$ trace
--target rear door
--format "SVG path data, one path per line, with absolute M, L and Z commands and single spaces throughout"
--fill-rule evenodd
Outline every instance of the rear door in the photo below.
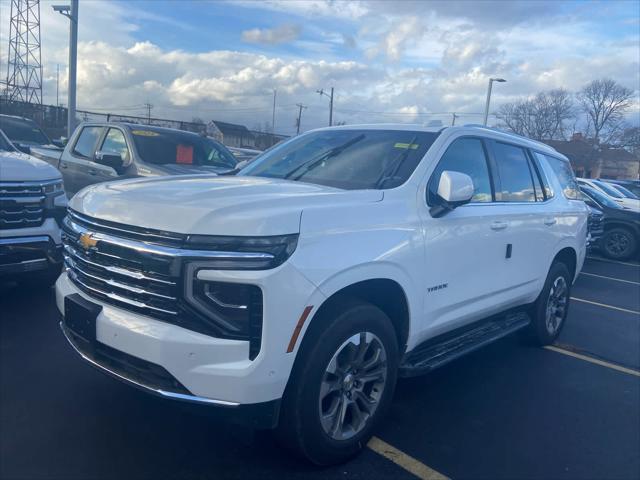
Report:
M 64 153 L 60 163 L 60 167 L 67 192 L 71 195 L 73 195 L 86 186 L 97 182 L 95 181 L 96 175 L 95 164 L 93 160 L 97 145 L 104 131 L 104 126 L 84 126 L 76 138 L 74 143 L 69 150 Z

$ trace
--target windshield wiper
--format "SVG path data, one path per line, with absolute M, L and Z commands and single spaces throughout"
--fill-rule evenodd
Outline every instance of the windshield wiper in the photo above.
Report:
M 316 158 L 306 162 L 300 165 L 290 172 L 286 174 L 283 178 L 286 179 L 298 180 L 299 179 L 311 170 L 315 168 L 322 163 L 322 162 L 339 154 L 354 144 L 365 138 L 365 134 L 361 134 L 340 145 L 328 150 Z M 299 171 L 301 172 L 296 176 L 292 178 Z
M 375 184 L 375 188 L 381 188 L 385 182 L 393 178 L 408 155 L 414 144 L 414 141 L 417 139 L 418 135 L 416 134 L 407 145 L 407 149 L 402 152 L 385 168 Z

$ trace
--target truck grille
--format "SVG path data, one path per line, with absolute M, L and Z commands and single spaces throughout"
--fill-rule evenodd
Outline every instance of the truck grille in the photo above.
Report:
M 69 279 L 84 293 L 105 303 L 109 304 L 214 337 L 249 340 L 251 357 L 255 358 L 260 349 L 262 326 L 262 291 L 256 286 L 250 303 L 248 334 L 239 333 L 230 329 L 222 318 L 230 312 L 219 312 L 212 319 L 200 312 L 186 299 L 183 273 L 190 262 L 200 263 L 221 252 L 192 250 L 175 246 L 183 243 L 185 235 L 155 230 L 145 230 L 138 227 L 119 224 L 88 217 L 69 210 L 63 222 L 62 232 L 65 268 Z
M 40 226 L 44 220 L 45 196 L 42 185 L 31 183 L 0 183 L 0 229 L 13 229 Z

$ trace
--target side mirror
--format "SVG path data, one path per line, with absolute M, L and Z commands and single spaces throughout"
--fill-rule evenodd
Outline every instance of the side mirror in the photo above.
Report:
M 97 151 L 95 155 L 95 161 L 100 164 L 108 166 L 114 169 L 117 173 L 121 173 L 123 168 L 123 160 L 120 154 L 109 152 Z
M 441 174 L 438 186 L 437 195 L 438 203 L 430 208 L 430 212 L 432 216 L 436 218 L 442 216 L 456 208 L 470 202 L 474 193 L 474 187 L 473 180 L 467 175 L 463 173 L 454 171 L 445 171 Z
M 68 141 L 69 140 L 65 137 L 61 137 L 58 139 L 54 139 L 52 140 L 52 144 L 60 148 L 64 148 L 66 145 Z

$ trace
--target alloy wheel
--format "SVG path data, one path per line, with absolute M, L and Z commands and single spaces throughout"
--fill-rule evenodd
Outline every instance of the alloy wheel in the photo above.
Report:
M 554 281 L 550 290 L 547 303 L 545 323 L 547 331 L 551 335 L 555 335 L 559 329 L 565 317 L 569 298 L 568 297 L 569 290 L 566 280 L 563 276 L 559 276 Z
M 605 247 L 606 251 L 611 255 L 615 257 L 621 257 L 625 255 L 630 246 L 630 239 L 626 233 L 620 232 L 613 232 L 608 235 L 606 240 Z
M 376 335 L 370 332 L 361 332 L 348 339 L 339 347 L 326 367 L 320 390 L 319 401 L 320 422 L 325 433 L 334 440 L 347 440 L 362 431 L 378 407 L 385 388 L 387 376 L 387 355 L 384 345 Z

